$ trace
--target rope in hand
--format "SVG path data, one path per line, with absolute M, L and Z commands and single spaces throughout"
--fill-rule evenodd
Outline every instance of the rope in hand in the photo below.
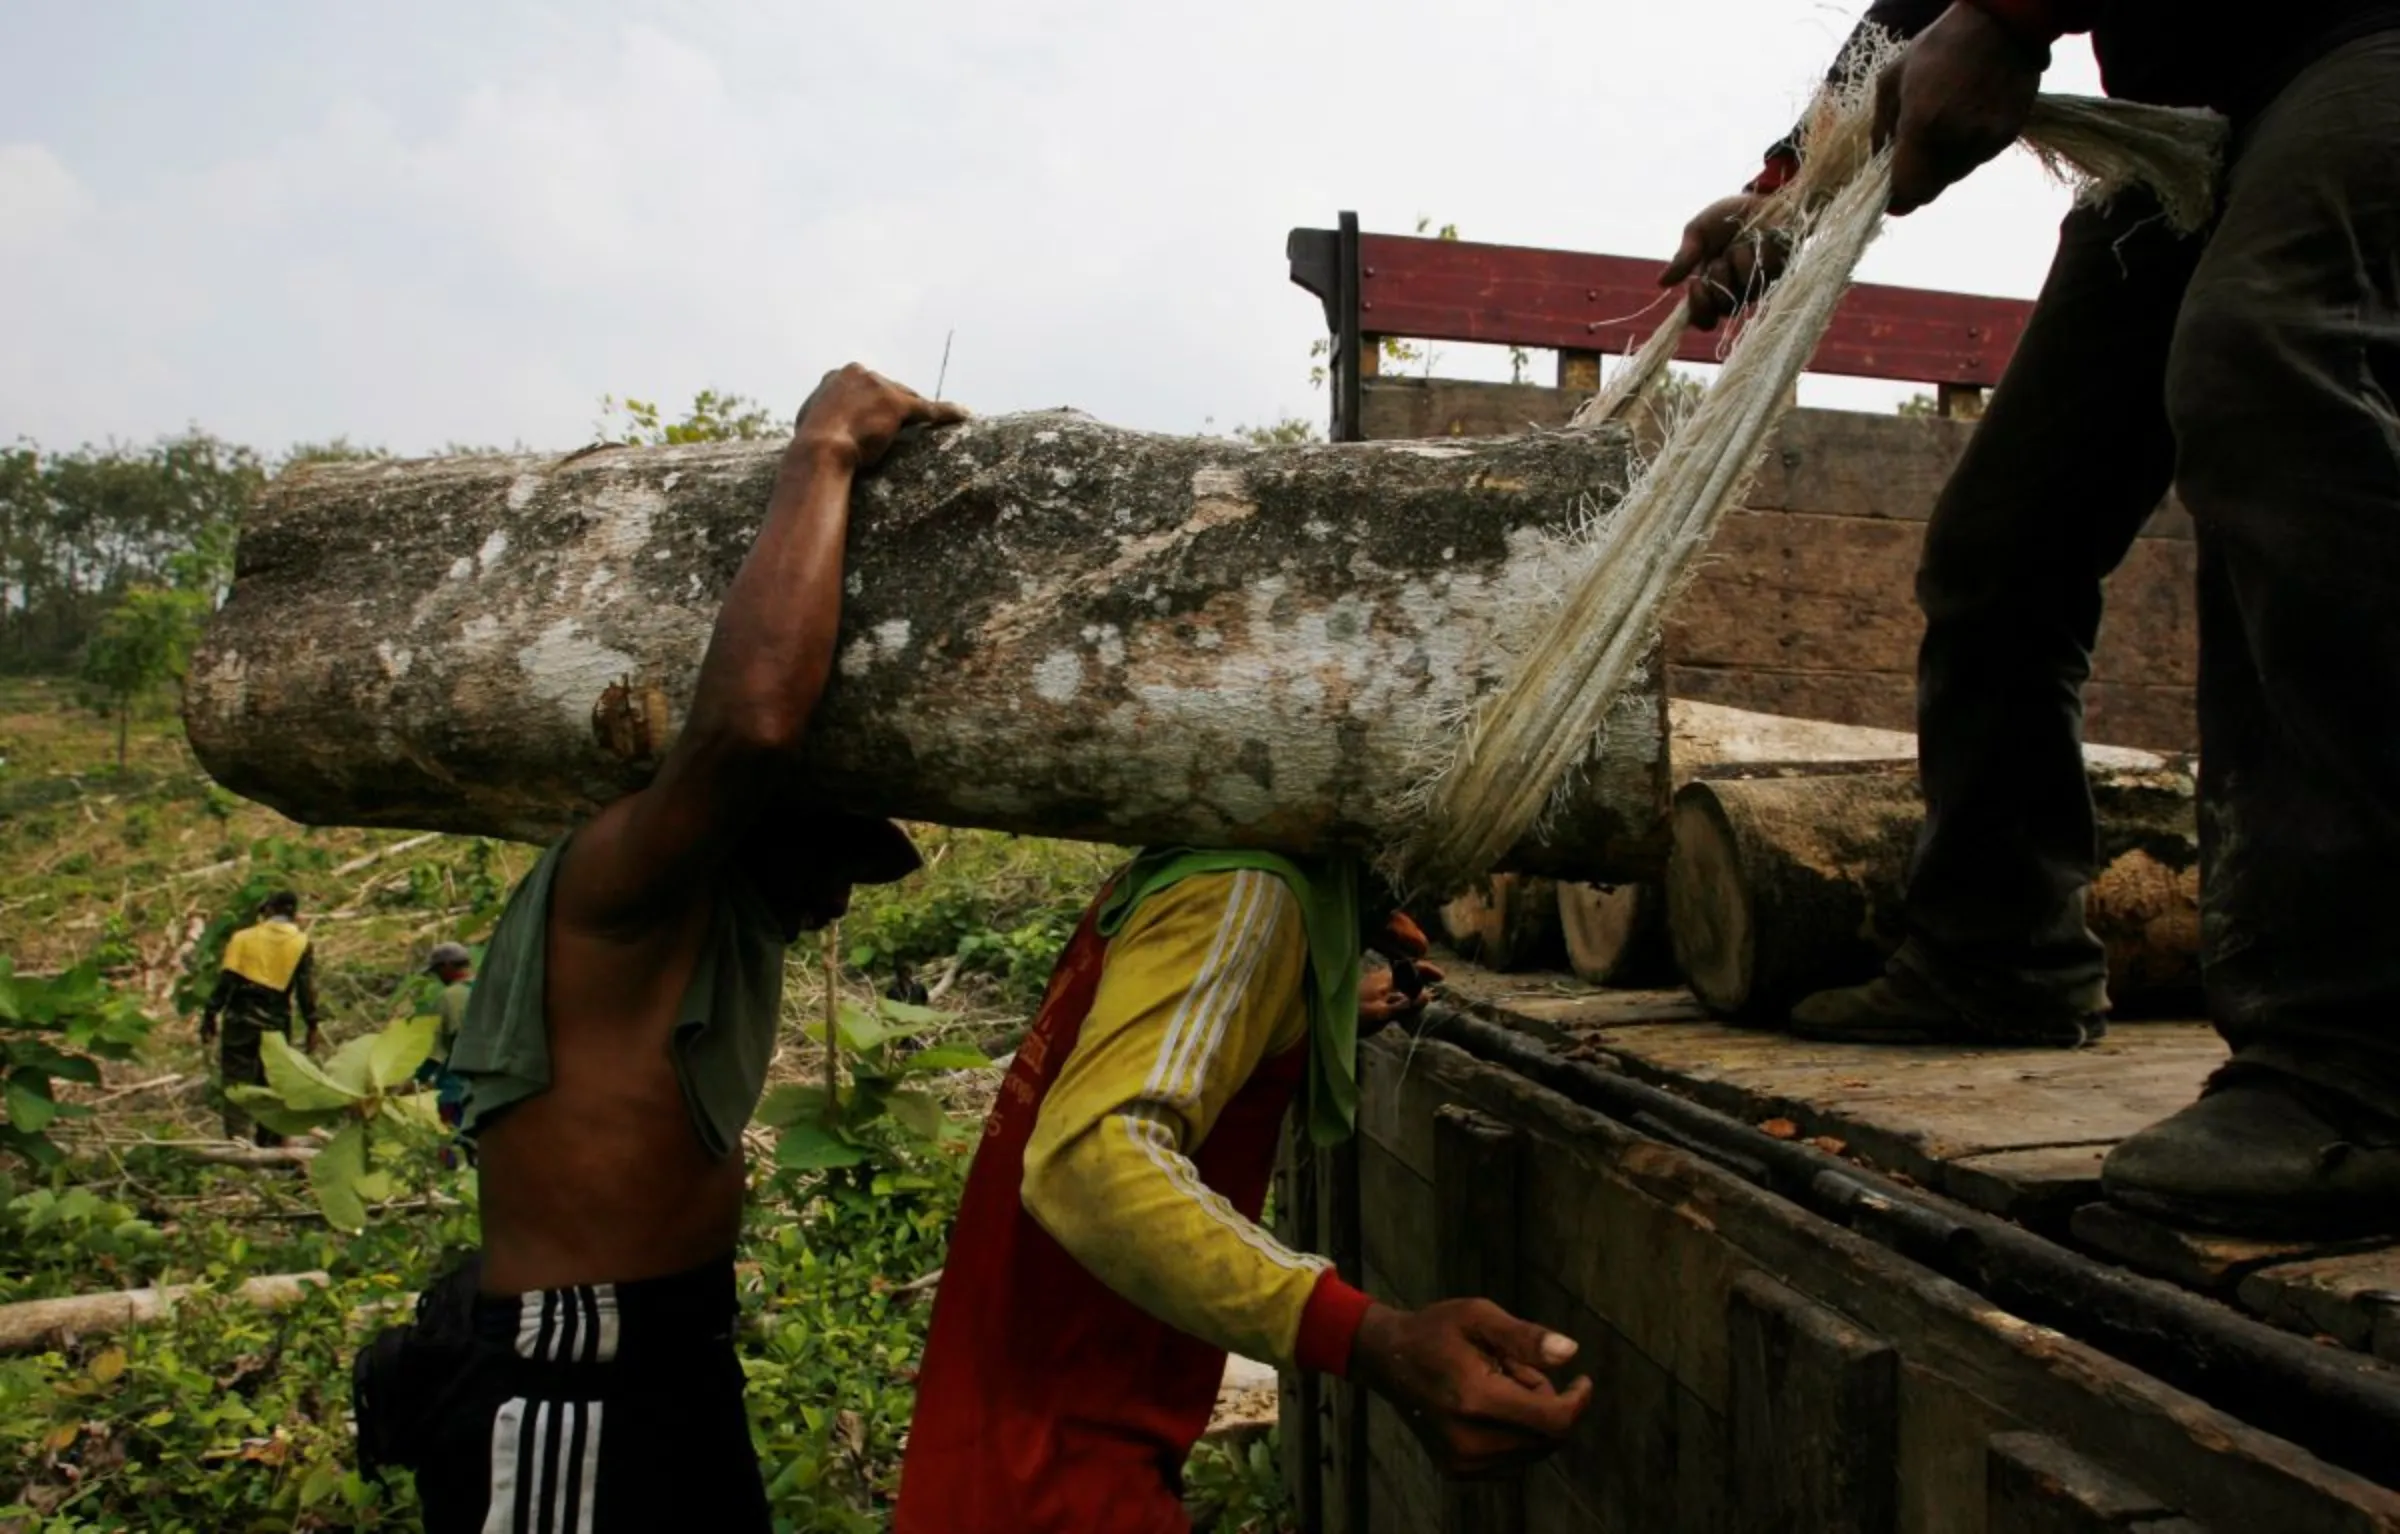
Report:
M 1803 125 L 1800 172 L 1766 202 L 1753 237 L 1787 239 L 1795 251 L 1783 275 L 1741 331 L 1719 375 L 1596 530 L 1560 600 L 1538 624 L 1509 681 L 1482 701 L 1463 725 L 1455 755 L 1414 792 L 1416 832 L 1389 858 L 1392 874 L 1408 888 L 1454 888 L 1492 868 L 1529 837 L 1603 740 L 1608 714 L 1649 653 L 1658 624 L 1727 512 L 1740 502 L 1757 460 L 1883 219 L 1890 194 L 1890 154 L 1873 146 L 1873 80 L 1901 47 L 1886 38 L 1875 55 L 1846 62 L 1844 83 L 1822 90 Z M 2155 194 L 2168 221 L 2187 231 L 2204 223 L 2213 204 L 2225 125 L 2211 114 L 2078 97 L 2039 97 L 2020 142 L 2094 203 L 2139 182 Z M 1570 427 L 1587 429 L 1618 418 L 1666 370 L 1689 317 L 1682 301 Z

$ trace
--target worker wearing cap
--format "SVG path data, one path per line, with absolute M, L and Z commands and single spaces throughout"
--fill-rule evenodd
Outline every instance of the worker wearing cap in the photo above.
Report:
M 2084 916 L 2096 856 L 2093 808 L 2081 759 L 2082 699 L 2109 573 L 2173 482 L 2193 519 L 2198 558 L 2202 960 L 2210 1014 L 2233 1051 L 2198 1102 L 2117 1146 L 2102 1170 L 2110 1198 L 2168 1220 L 2256 1235 L 2328 1236 L 2400 1230 L 2400 717 L 2400 53 L 2400 0 L 2292 0 L 2270 7 L 2133 0 L 1876 0 L 1866 20 L 1915 41 L 1877 80 L 1878 139 L 1891 145 L 1892 213 L 1917 209 L 2017 139 L 2057 38 L 2088 30 L 2110 95 L 2224 112 L 2233 128 L 2217 220 L 2199 236 L 2177 237 L 2139 194 L 2069 213 L 2043 294 L 1991 405 L 1932 514 L 1917 584 L 1927 623 L 1917 676 L 1920 752 L 1927 813 L 1909 878 L 1907 939 L 1881 979 L 1807 999 L 1792 1014 L 1796 1032 L 1825 1040 L 2079 1046 L 2105 1032 L 2105 957 Z M 1662 280 L 1686 283 L 1696 321 L 1711 327 L 1778 270 L 1782 247 L 1743 231 L 1797 162 L 1787 142 L 1748 192 L 1703 209 Z
M 295 1001 L 306 1026 L 305 1047 L 314 1051 L 320 1039 L 320 1019 L 313 979 L 313 953 L 308 935 L 298 927 L 298 895 L 291 890 L 273 892 L 260 904 L 258 921 L 235 932 L 226 945 L 218 978 L 204 1009 L 198 1036 L 204 1046 L 219 1036 L 221 1019 L 220 1087 L 265 1084 L 262 1040 L 269 1031 L 288 1036 Z M 253 1137 L 259 1146 L 281 1145 L 282 1136 L 253 1121 L 227 1097 L 221 1113 L 228 1138 Z
M 1557 1390 L 1546 1373 L 1573 1358 L 1573 1342 L 1480 1299 L 1453 1299 L 1412 1312 L 1373 1300 L 1321 1258 L 1289 1250 L 1258 1225 L 1287 1108 L 1296 1105 L 1312 1139 L 1323 1144 L 1353 1132 L 1356 1032 L 1413 1013 L 1423 997 L 1391 974 L 1425 950 L 1405 916 L 1362 933 L 1356 868 L 1250 851 L 1146 850 L 1113 878 L 1085 913 L 1002 1084 L 961 1200 L 921 1367 L 894 1523 L 896 1534 L 1166 1534 L 1187 1529 L 1179 1471 L 1206 1424 L 1230 1353 L 1354 1380 L 1391 1399 L 1445 1469 L 1468 1474 L 1524 1463 L 1556 1448 L 1590 1400 L 1588 1380 Z M 1381 946 L 1395 958 L 1361 983 L 1363 945 Z
M 743 1399 L 733 1261 L 747 1181 L 741 1140 L 777 1045 L 786 945 L 840 915 L 855 884 L 895 881 L 918 865 L 898 827 L 841 813 L 794 791 L 795 762 L 835 658 L 851 486 L 908 425 L 963 418 L 855 365 L 827 376 L 801 411 L 754 540 L 721 605 L 682 729 L 648 784 L 615 800 L 544 853 L 514 890 L 492 934 L 447 1065 L 468 1084 L 461 1125 L 477 1148 L 482 1252 L 422 1295 L 414 1324 L 382 1333 L 356 1361 L 353 1387 L 363 1461 L 412 1467 L 428 1534 L 697 1530 L 765 1534 L 771 1522 Z
M 419 1071 L 418 1080 L 435 1086 L 438 1111 L 444 1123 L 454 1129 L 460 1124 L 466 1096 L 466 1081 L 447 1067 L 472 991 L 473 954 L 464 944 L 444 941 L 429 953 L 426 972 L 442 987 L 435 1002 L 438 1024 L 432 1052 Z

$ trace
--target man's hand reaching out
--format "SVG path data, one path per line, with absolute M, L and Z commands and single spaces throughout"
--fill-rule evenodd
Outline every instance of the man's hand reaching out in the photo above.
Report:
M 1573 1340 L 1512 1315 L 1486 1299 L 1452 1299 L 1409 1312 L 1377 1304 L 1363 1318 L 1353 1343 L 1350 1376 L 1391 1401 L 1446 1475 L 1469 1479 L 1532 1464 L 1557 1449 L 1589 1404 L 1593 1388 L 1588 1378 L 1577 1378 L 1562 1392 L 1548 1375 L 1572 1361 L 1578 1349 Z

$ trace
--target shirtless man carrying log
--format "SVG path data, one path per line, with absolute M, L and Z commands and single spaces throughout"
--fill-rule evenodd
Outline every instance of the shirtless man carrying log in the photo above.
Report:
M 733 1254 L 746 1186 L 740 1142 L 775 1046 L 785 946 L 844 911 L 851 886 L 903 878 L 918 860 L 897 828 L 793 802 L 781 787 L 829 675 L 835 652 L 851 483 L 909 426 L 964 418 L 856 365 L 828 375 L 802 409 L 759 533 L 720 610 L 686 723 L 654 779 L 551 847 L 510 896 L 449 1061 L 468 1086 L 462 1130 L 478 1142 L 484 1250 L 421 1297 L 414 1326 L 389 1330 L 361 1355 L 354 1373 L 363 1460 L 413 1468 L 429 1534 L 459 1531 L 767 1530 L 768 1508 L 750 1443 L 734 1342 Z

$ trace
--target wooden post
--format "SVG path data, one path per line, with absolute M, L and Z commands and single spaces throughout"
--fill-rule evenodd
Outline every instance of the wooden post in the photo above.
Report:
M 1816 1303 L 1759 1273 L 1737 1279 L 1727 1305 L 1728 1407 L 1735 1517 L 1731 1527 L 1753 1534 L 1887 1534 L 1897 1523 L 1898 1355 L 1894 1349 Z
M 1368 1400 L 1362 1388 L 1351 1380 L 1323 1388 L 1322 1434 L 1326 1450 L 1321 1534 L 1369 1534 L 1371 1467 L 1368 1445 Z M 1315 1148 L 1312 1156 L 1318 1170 L 1317 1213 L 1324 1252 L 1348 1281 L 1366 1288 L 1360 1196 L 1359 1139 L 1355 1134 L 1332 1146 Z
M 1317 1374 L 1293 1370 L 1280 1377 L 1278 1389 L 1278 1412 L 1281 1455 L 1287 1494 L 1304 1530 L 1323 1528 L 1326 1439 L 1319 1414 L 1326 1388 Z M 1273 1182 L 1274 1233 L 1290 1250 L 1317 1251 L 1317 1168 L 1302 1115 L 1288 1115 Z
M 1451 1104 L 1435 1113 L 1435 1180 L 1437 1272 L 1442 1297 L 1485 1297 L 1514 1313 L 1520 1310 L 1518 1262 L 1518 1133 L 1503 1122 Z M 1444 1483 L 1441 1528 L 1445 1534 L 1515 1534 L 1525 1526 L 1522 1481 L 1512 1478 L 1498 1481 Z
M 1957 384 L 1944 382 L 1937 385 L 1937 413 L 1945 418 L 1973 421 L 1981 418 L 1985 409 L 1986 399 L 1984 386 L 1972 384 Z
M 1601 353 L 1594 351 L 1560 349 L 1557 354 L 1557 387 L 1562 390 L 1586 394 L 1596 393 L 1600 387 L 1600 373 Z

